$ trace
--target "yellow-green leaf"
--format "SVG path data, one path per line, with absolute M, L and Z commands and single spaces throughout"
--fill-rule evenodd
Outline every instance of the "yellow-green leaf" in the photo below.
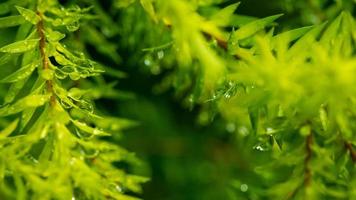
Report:
M 73 124 L 78 128 L 83 131 L 90 134 L 100 136 L 108 136 L 111 134 L 104 132 L 104 131 L 97 128 L 94 128 L 89 126 L 85 123 L 75 120 L 72 120 Z
M 40 64 L 39 60 L 36 61 L 25 66 L 20 69 L 12 74 L 8 76 L 2 80 L 1 81 L 1 82 L 6 83 L 16 82 L 24 79 L 30 76 L 36 67 L 38 67 Z
M 10 124 L 3 130 L 0 133 L 0 139 L 6 138 L 8 136 L 15 130 L 18 124 L 19 120 L 17 119 Z
M 215 25 L 220 26 L 224 26 L 229 25 L 232 18 L 233 14 L 239 5 L 241 3 L 236 3 L 231 5 L 230 5 L 219 11 L 213 15 L 210 19 Z
M 154 7 L 153 8 L 153 4 L 152 0 L 140 0 L 140 2 L 142 6 L 146 11 L 152 18 L 155 22 L 157 22 L 157 18 Z
M 20 53 L 28 51 L 36 47 L 38 43 L 39 39 L 28 39 L 26 40 L 18 41 L 0 48 L 0 52 L 9 53 Z
M 10 27 L 17 26 L 24 23 L 25 21 L 23 17 L 19 15 L 17 16 L 12 16 L 4 17 L 0 18 L 0 28 L 5 28 Z
M 39 16 L 33 11 L 19 6 L 16 6 L 16 8 L 20 14 L 21 14 L 24 19 L 35 25 L 36 24 L 41 20 Z
M 45 103 L 49 101 L 50 96 L 48 95 L 30 95 L 28 96 L 23 98 L 18 101 L 12 105 L 8 105 L 2 108 L 0 108 L 0 116 L 6 116 L 18 113 L 24 110 L 25 109 L 33 107 L 38 107 L 44 105 Z
M 247 24 L 234 32 L 233 31 L 232 37 L 231 39 L 236 41 L 242 39 L 246 38 L 251 36 L 257 32 L 263 29 L 277 19 L 283 15 L 284 14 L 277 14 L 279 15 L 275 15 L 260 19 L 254 21 Z

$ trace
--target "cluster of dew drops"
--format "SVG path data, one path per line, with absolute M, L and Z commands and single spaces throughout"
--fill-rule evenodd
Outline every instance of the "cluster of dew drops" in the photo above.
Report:
M 148 67 L 150 71 L 153 75 L 157 75 L 161 73 L 161 63 L 165 55 L 165 54 L 164 50 L 157 50 L 159 51 L 154 51 L 147 53 L 144 57 L 143 61 L 144 65 Z

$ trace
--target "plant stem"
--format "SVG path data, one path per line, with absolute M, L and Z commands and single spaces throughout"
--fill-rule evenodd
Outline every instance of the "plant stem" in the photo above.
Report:
M 306 156 L 304 162 L 305 171 L 304 172 L 304 184 L 305 186 L 309 186 L 310 185 L 312 176 L 310 168 L 310 163 L 312 156 L 312 152 L 313 136 L 311 132 L 306 138 L 306 147 L 305 145 L 306 151 Z
M 42 13 L 38 12 L 37 13 L 41 20 L 37 23 L 37 31 L 40 38 L 39 45 L 40 54 L 41 54 L 43 70 L 49 70 L 49 63 L 48 58 L 45 51 L 46 45 L 46 39 L 45 35 L 43 18 Z M 51 80 L 46 80 L 47 91 L 50 95 L 51 93 L 50 101 L 50 105 L 53 106 L 55 105 L 56 101 L 56 100 L 53 88 L 53 81 Z
M 356 163 L 356 152 L 353 148 L 352 143 L 350 142 L 345 141 L 344 144 L 346 149 L 350 154 L 350 156 L 353 162 Z

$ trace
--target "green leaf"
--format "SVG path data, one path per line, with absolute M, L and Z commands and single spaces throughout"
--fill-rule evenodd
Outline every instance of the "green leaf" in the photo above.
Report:
M 24 86 L 27 81 L 27 79 L 23 79 L 23 80 L 18 81 L 12 84 L 11 85 L 4 99 L 4 103 L 7 104 L 12 102 L 18 94 L 20 91 Z
M 28 39 L 20 41 L 19 41 L 5 46 L 1 48 L 0 47 L 0 52 L 9 53 L 20 53 L 28 51 L 36 47 L 38 43 L 39 39 Z
M 4 54 L 4 55 L 0 57 L 0 66 L 5 64 L 9 62 L 13 57 L 13 55 L 9 54 Z
M 19 120 L 20 119 L 17 119 L 10 124 L 3 130 L 0 133 L 0 139 L 6 138 L 8 136 L 15 130 L 18 124 Z
M 237 41 L 251 36 L 264 28 L 269 25 L 277 19 L 283 15 L 284 14 L 280 14 L 276 15 L 260 19 L 257 20 L 249 23 L 232 33 L 232 37 L 230 38 L 234 41 Z
M 213 15 L 210 19 L 215 25 L 224 27 L 225 26 L 229 25 L 232 18 L 233 14 L 239 5 L 241 3 L 236 3 L 228 6 L 223 9 L 222 9 Z
M 75 120 L 72 120 L 72 121 L 75 126 L 81 130 L 94 136 L 110 136 L 110 134 L 105 132 L 104 131 L 97 128 L 94 128 L 89 126 L 85 123 Z
M 306 52 L 306 47 L 310 47 L 312 43 L 316 41 L 316 39 L 324 28 L 326 24 L 327 23 L 324 23 L 316 26 L 309 31 L 299 39 L 293 45 L 289 50 L 288 53 L 289 57 L 294 57 L 292 56 L 296 55 L 301 52 L 305 54 L 310 54 Z
M 4 17 L 0 18 L 0 28 L 4 28 L 16 26 L 23 24 L 25 21 L 23 17 L 18 15 L 19 16 L 12 16 Z
M 34 12 L 31 10 L 18 6 L 16 6 L 16 8 L 20 14 L 21 14 L 24 19 L 35 25 L 41 20 L 39 16 Z
M 34 70 L 36 68 L 40 65 L 40 61 L 38 60 L 25 66 L 20 69 L 12 74 L 8 76 L 2 80 L 0 81 L 3 83 L 10 83 L 19 81 L 24 79 L 30 76 Z
M 8 1 L 4 3 L 0 3 L 0 15 L 3 15 L 9 12 L 10 12 L 10 8 L 12 7 L 11 3 L 13 2 L 10 1 Z
M 323 34 L 320 40 L 321 43 L 326 44 L 330 44 L 337 35 L 339 35 L 339 32 L 341 24 L 344 14 L 345 13 L 341 13 L 326 29 Z
M 231 26 L 241 27 L 242 26 L 252 22 L 256 20 L 258 20 L 258 18 L 244 15 L 235 14 L 231 16 L 230 23 Z
M 140 0 L 140 2 L 142 6 L 155 22 L 157 22 L 158 19 L 157 18 L 154 7 L 153 6 L 153 0 Z
M 288 40 L 289 41 L 285 41 L 288 43 L 297 39 L 303 36 L 304 35 L 314 27 L 312 26 L 306 26 L 308 27 L 304 27 L 295 29 L 285 32 L 284 32 L 273 37 L 273 40 L 274 42 L 282 39 L 284 40 Z
M 46 34 L 46 38 L 51 42 L 56 42 L 62 40 L 65 36 L 66 35 L 60 32 L 56 31 L 55 31 L 51 29 L 47 29 Z
M 0 108 L 0 116 L 6 116 L 10 115 L 15 114 L 24 110 L 28 108 L 38 107 L 43 105 L 50 100 L 50 95 L 30 95 L 28 96 L 23 98 L 16 102 L 15 104 L 6 106 L 2 108 Z

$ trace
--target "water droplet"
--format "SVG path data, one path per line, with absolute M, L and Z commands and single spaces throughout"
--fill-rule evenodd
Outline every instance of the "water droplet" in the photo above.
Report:
M 123 192 L 122 186 L 121 188 L 119 185 L 116 185 L 116 190 L 120 192 Z
M 277 132 L 276 130 L 270 127 L 268 127 L 267 129 L 266 127 L 266 132 L 267 134 L 271 134 Z
M 77 72 L 72 72 L 74 73 L 70 73 L 69 76 L 72 80 L 79 80 L 81 78 L 81 74 Z
M 226 131 L 230 133 L 233 133 L 236 129 L 236 125 L 233 123 L 228 123 L 226 126 Z
M 74 165 L 76 161 L 76 159 L 75 158 L 71 158 L 70 161 L 70 165 Z
M 158 65 L 153 65 L 151 68 L 151 73 L 155 75 L 156 75 L 160 74 L 161 70 L 160 66 Z
M 78 21 L 74 21 L 73 23 L 67 25 L 66 27 L 68 31 L 73 32 L 79 29 L 80 25 Z
M 158 59 L 163 59 L 164 55 L 164 51 L 160 50 L 162 51 L 157 52 L 157 55 Z
M 66 100 L 60 99 L 60 102 L 62 106 L 66 109 L 72 108 L 71 102 L 68 102 L 71 100 Z
M 229 93 L 225 93 L 227 94 L 224 94 L 224 97 L 227 99 L 231 98 L 231 95 Z
M 103 131 L 101 129 L 95 128 L 93 131 L 94 136 L 95 135 L 99 135 L 102 134 Z
M 247 192 L 248 188 L 248 185 L 246 184 L 241 184 L 240 189 L 242 192 Z
M 242 126 L 238 128 L 238 133 L 243 136 L 247 136 L 249 133 L 249 131 L 247 127 L 243 126 Z
M 191 103 L 194 103 L 194 99 L 193 95 L 191 95 L 188 100 L 190 104 Z
M 234 82 L 233 81 L 229 81 L 228 84 L 230 87 L 234 86 Z
M 34 156 L 28 155 L 28 159 L 34 163 L 37 164 L 39 163 L 38 160 L 33 157 Z
M 260 145 L 258 145 L 254 147 L 253 148 L 259 151 L 265 151 L 265 149 Z
M 76 200 L 76 199 L 73 195 L 71 199 L 72 200 Z
M 63 23 L 61 19 L 57 18 L 51 23 L 55 26 L 59 26 L 63 24 L 61 23 Z
M 150 59 L 146 59 L 145 58 L 144 63 L 146 66 L 150 66 L 152 62 L 151 61 Z

